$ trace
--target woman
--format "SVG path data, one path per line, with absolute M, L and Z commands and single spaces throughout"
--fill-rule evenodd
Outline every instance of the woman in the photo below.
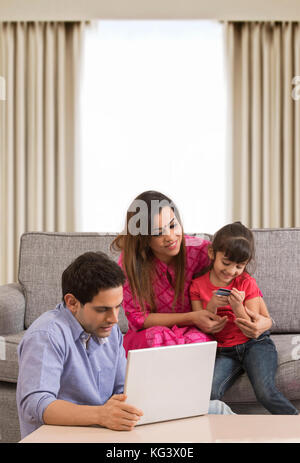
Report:
M 129 328 L 124 338 L 124 347 L 127 352 L 133 349 L 197 342 L 204 342 L 213 339 L 211 335 L 222 330 L 227 321 L 227 317 L 221 317 L 207 311 L 192 311 L 189 296 L 189 288 L 194 275 L 208 266 L 207 248 L 210 241 L 185 235 L 178 210 L 170 198 L 156 191 L 146 191 L 137 197 L 128 209 L 125 230 L 113 241 L 112 248 L 122 251 L 119 261 L 126 275 L 123 306 L 128 322 Z M 260 315 L 253 315 L 252 321 L 237 320 L 238 325 L 247 337 L 256 337 L 271 327 L 272 322 L 262 298 L 261 299 Z

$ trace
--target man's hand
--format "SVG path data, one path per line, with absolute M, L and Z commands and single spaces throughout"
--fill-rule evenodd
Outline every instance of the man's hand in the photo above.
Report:
M 43 414 L 43 420 L 45 424 L 68 426 L 85 426 L 98 425 L 115 430 L 132 430 L 143 413 L 142 411 L 130 405 L 125 403 L 126 395 L 123 394 L 114 395 L 103 405 L 81 405 L 59 399 L 52 402 L 47 406 Z
M 126 398 L 127 398 L 125 394 L 115 394 L 103 405 L 99 407 L 99 425 L 106 427 L 113 430 L 121 431 L 123 430 L 128 431 L 132 430 L 137 423 L 140 418 L 143 414 L 143 412 L 133 406 L 128 404 L 125 402 Z
M 221 317 L 207 310 L 201 310 L 193 312 L 193 322 L 195 326 L 205 333 L 212 334 L 221 331 L 224 327 L 227 321 L 227 316 Z
M 253 338 L 257 338 L 265 331 L 271 328 L 272 322 L 270 318 L 254 312 L 245 307 L 245 312 L 250 316 L 251 321 L 241 318 L 236 318 L 235 322 L 241 330 L 246 337 Z

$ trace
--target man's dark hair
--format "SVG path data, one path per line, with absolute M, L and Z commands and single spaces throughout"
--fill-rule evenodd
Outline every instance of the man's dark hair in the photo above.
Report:
M 99 252 L 86 252 L 75 259 L 64 271 L 62 275 L 62 293 L 63 299 L 66 294 L 70 293 L 74 295 L 79 302 L 83 305 L 91 301 L 98 294 L 100 290 L 105 290 L 118 287 L 124 284 L 125 280 L 125 276 L 122 270 L 117 263 L 110 259 L 105 253 Z

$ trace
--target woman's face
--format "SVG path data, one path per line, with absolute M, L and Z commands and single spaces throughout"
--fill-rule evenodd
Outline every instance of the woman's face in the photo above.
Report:
M 170 263 L 173 257 L 179 253 L 182 240 L 182 228 L 173 211 L 170 207 L 166 206 L 161 210 L 160 214 L 155 215 L 153 219 L 153 232 L 156 234 L 150 237 L 150 247 L 157 258 L 166 263 Z

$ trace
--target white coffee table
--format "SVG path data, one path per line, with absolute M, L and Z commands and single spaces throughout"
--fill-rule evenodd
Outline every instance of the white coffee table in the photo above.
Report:
M 114 431 L 99 427 L 84 427 L 54 426 L 44 425 L 19 442 L 23 443 L 121 443 L 164 443 L 229 443 L 233 442 L 246 443 L 300 443 L 300 416 L 273 415 L 207 415 L 203 416 L 138 426 L 132 431 Z

